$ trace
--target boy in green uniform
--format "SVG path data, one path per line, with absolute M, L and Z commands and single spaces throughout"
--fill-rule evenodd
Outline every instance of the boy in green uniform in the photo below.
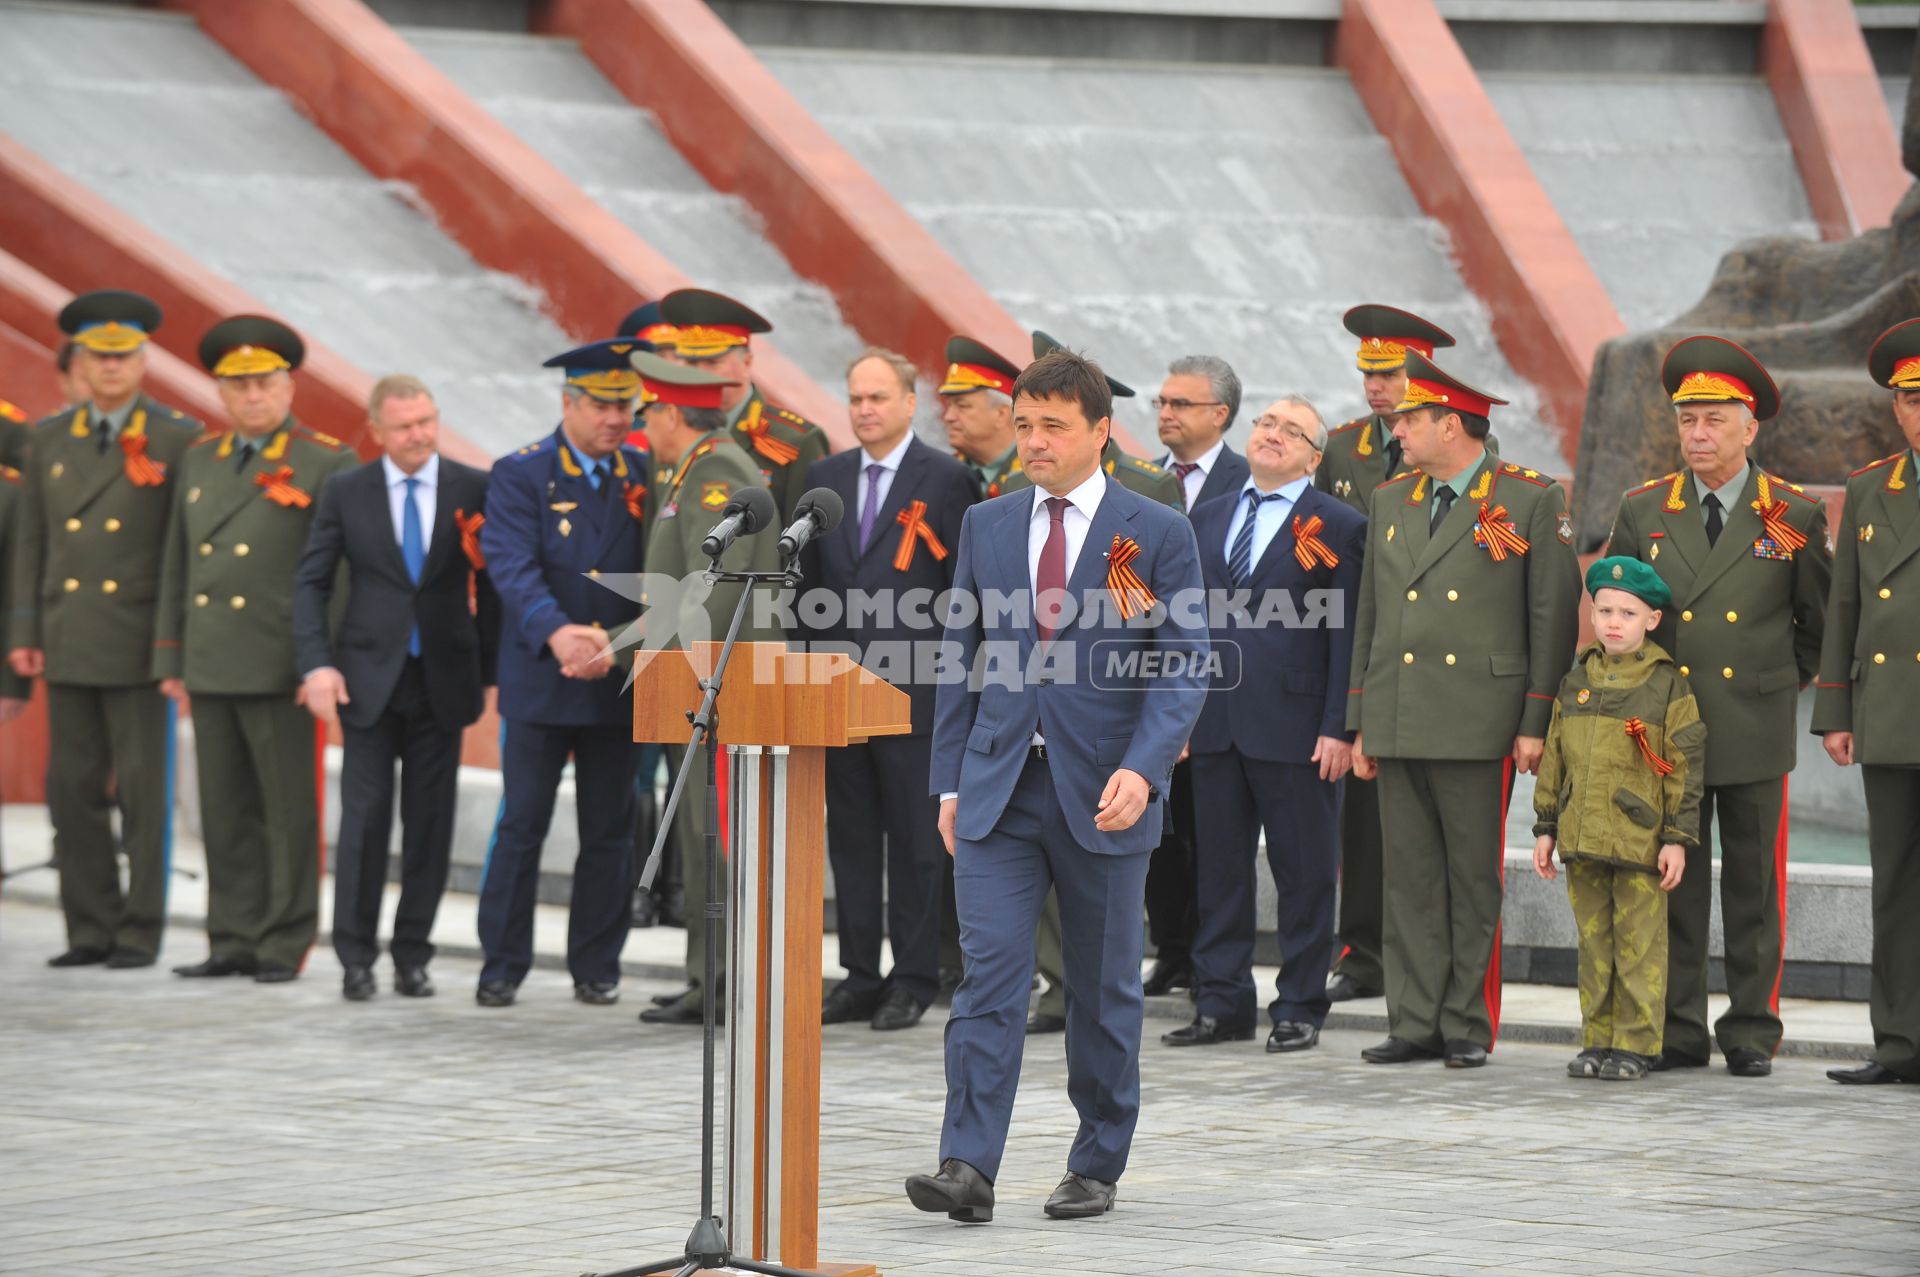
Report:
M 1571 1077 L 1637 1081 L 1661 1052 L 1664 1032 L 1668 946 L 1666 897 L 1683 878 L 1686 848 L 1697 845 L 1706 730 L 1690 687 L 1667 653 L 1647 637 L 1671 602 L 1671 591 L 1651 567 L 1632 558 L 1612 557 L 1595 561 L 1586 574 L 1597 638 L 1562 681 L 1554 704 L 1535 792 L 1535 870 L 1551 880 L 1556 846 L 1568 871 L 1568 889 L 1579 933 L 1579 990 L 1584 1047 L 1567 1066 Z

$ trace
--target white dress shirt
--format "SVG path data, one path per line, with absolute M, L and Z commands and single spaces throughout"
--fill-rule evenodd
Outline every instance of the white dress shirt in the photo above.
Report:
M 869 468 L 875 464 L 884 468 L 878 478 L 877 500 L 879 508 L 884 508 L 893 482 L 897 475 L 905 454 L 913 441 L 913 432 L 909 430 L 894 449 L 884 457 L 876 458 L 863 449 L 856 488 L 856 502 L 855 515 L 856 525 L 865 515 L 870 483 Z
M 410 476 L 401 471 L 390 457 L 382 456 L 382 466 L 387 488 L 391 520 L 396 543 L 403 546 L 404 502 L 407 495 L 405 479 L 412 478 L 419 481 L 413 495 L 420 517 L 423 553 L 430 547 L 437 507 L 437 483 L 439 458 L 437 453 L 428 458 L 416 473 Z
M 1199 468 L 1180 479 L 1183 489 L 1186 510 L 1190 513 L 1196 504 L 1207 479 L 1226 446 L 1224 434 L 1214 446 L 1195 460 Z M 1161 468 L 1171 471 L 1177 460 L 1169 451 L 1159 463 Z
M 1279 499 L 1264 501 L 1258 506 L 1251 550 L 1250 567 L 1258 565 L 1273 539 L 1279 532 L 1310 481 L 1310 476 L 1303 476 L 1278 487 Z M 1238 497 L 1236 510 L 1228 528 L 1223 550 L 1231 566 L 1232 549 L 1244 525 L 1247 507 L 1246 492 L 1261 492 L 1254 480 L 1250 477 Z

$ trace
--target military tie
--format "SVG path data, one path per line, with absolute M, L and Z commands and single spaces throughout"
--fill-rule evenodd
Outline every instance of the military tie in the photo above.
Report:
M 113 438 L 111 422 L 103 415 L 97 427 L 96 436 L 97 446 L 100 453 L 104 455 L 108 450 Z
M 1236 587 L 1244 586 L 1252 576 L 1252 546 L 1260 507 L 1268 502 L 1282 499 L 1282 494 L 1278 491 L 1264 495 L 1251 488 L 1245 492 L 1246 502 L 1244 518 L 1232 546 L 1228 564 L 1231 582 Z
M 1438 528 L 1450 510 L 1456 498 L 1456 494 L 1450 486 L 1438 486 L 1435 491 L 1432 504 L 1430 522 L 1430 531 Z
M 404 563 L 412 583 L 417 587 L 420 583 L 425 557 L 423 528 L 416 498 L 420 480 L 410 476 L 404 479 L 405 492 L 403 503 L 401 546 Z M 418 657 L 421 653 L 419 632 L 416 621 L 411 628 L 408 643 L 408 656 Z
M 1716 543 L 1723 529 L 1722 505 L 1716 494 L 1708 493 L 1702 502 L 1706 511 L 1705 532 L 1710 546 Z
M 1387 459 L 1386 478 L 1391 478 L 1399 471 L 1403 457 L 1402 445 L 1399 439 L 1389 434 L 1385 450 Z
M 604 483 L 606 462 L 602 460 L 590 462 L 587 468 L 587 475 L 591 488 L 597 493 L 604 492 Z
M 1050 517 L 1049 533 L 1040 557 L 1036 579 L 1036 619 L 1041 642 L 1049 642 L 1057 631 L 1056 627 L 1048 623 L 1048 617 L 1058 615 L 1041 605 L 1038 600 L 1052 591 L 1064 596 L 1067 583 L 1066 563 L 1067 539 L 1064 524 L 1064 513 L 1070 503 L 1065 497 L 1048 497 L 1046 501 Z
M 867 465 L 868 484 L 858 524 L 860 553 L 864 554 L 872 538 L 880 503 L 880 481 L 887 467 L 877 462 Z
M 243 473 L 254 455 L 256 448 L 254 443 L 250 441 L 243 441 L 237 450 L 239 459 L 236 473 Z

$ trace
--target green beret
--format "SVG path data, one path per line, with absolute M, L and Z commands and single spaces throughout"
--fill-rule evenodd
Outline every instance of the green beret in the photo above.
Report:
M 1596 560 L 1586 571 L 1585 584 L 1590 595 L 1602 588 L 1618 589 L 1638 597 L 1652 608 L 1663 610 L 1671 605 L 1672 597 L 1667 585 L 1650 565 L 1633 558 L 1622 556 L 1612 556 Z

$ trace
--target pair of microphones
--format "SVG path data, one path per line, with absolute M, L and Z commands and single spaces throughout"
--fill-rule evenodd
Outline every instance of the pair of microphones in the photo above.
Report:
M 764 488 L 751 488 L 742 491 L 724 507 L 720 521 L 711 529 L 701 544 L 701 552 L 711 559 L 717 559 L 736 541 L 769 528 L 778 518 L 777 506 L 771 493 Z M 818 487 L 805 492 L 796 507 L 793 520 L 781 535 L 778 545 L 783 565 L 791 565 L 808 542 L 833 530 L 844 515 L 844 501 L 830 488 Z

